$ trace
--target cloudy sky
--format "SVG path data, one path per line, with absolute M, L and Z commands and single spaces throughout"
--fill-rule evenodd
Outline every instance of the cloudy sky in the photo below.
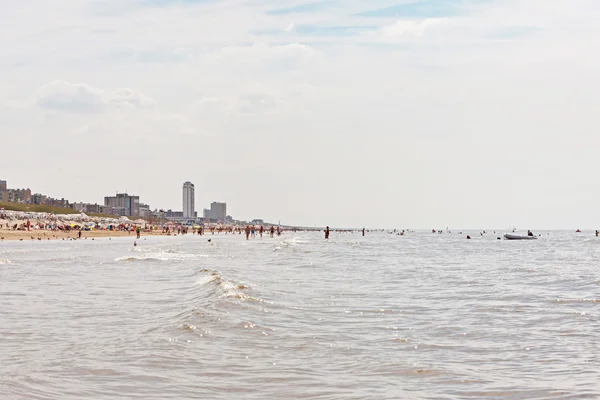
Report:
M 181 209 L 181 186 L 186 179 L 196 183 L 197 210 L 216 200 L 227 201 L 230 214 L 239 219 L 263 218 L 288 224 L 402 228 L 465 227 L 600 228 L 600 127 L 600 2 L 596 0 L 296 0 L 0 0 L 0 179 L 7 179 L 10 187 L 30 187 L 33 191 L 77 201 L 98 202 L 118 190 L 137 194 L 153 207 Z

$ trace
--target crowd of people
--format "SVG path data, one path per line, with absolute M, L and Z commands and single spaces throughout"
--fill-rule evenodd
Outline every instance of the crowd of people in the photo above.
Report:
M 202 236 L 208 234 L 232 234 L 245 235 L 246 240 L 267 235 L 272 238 L 282 235 L 285 230 L 280 226 L 264 225 L 211 225 L 189 226 L 170 222 L 160 225 L 156 225 L 143 221 L 130 221 L 125 218 L 115 219 L 89 217 L 85 214 L 65 215 L 57 215 L 46 213 L 31 213 L 0 210 L 0 230 L 36 232 L 45 231 L 64 233 L 76 233 L 77 237 L 81 238 L 83 233 L 91 231 L 104 231 L 121 233 L 134 234 L 138 240 L 143 233 L 171 235 L 185 235 L 189 234 Z M 328 226 L 325 230 L 325 239 L 329 239 L 330 230 Z M 288 228 L 295 232 L 302 229 Z M 339 233 L 347 230 L 334 230 Z M 364 237 L 364 228 L 362 232 Z
M 183 225 L 169 224 L 162 225 L 162 233 L 169 235 L 173 234 L 182 235 L 188 234 L 199 235 L 201 236 L 207 233 L 214 235 L 215 233 L 220 234 L 236 234 L 240 235 L 244 232 L 247 240 L 256 237 L 257 233 L 261 238 L 267 231 L 271 238 L 281 235 L 283 233 L 283 229 L 279 226 L 278 227 L 272 226 L 266 230 L 264 226 L 246 225 L 245 227 L 232 225 L 226 226 L 196 226 L 192 227 Z

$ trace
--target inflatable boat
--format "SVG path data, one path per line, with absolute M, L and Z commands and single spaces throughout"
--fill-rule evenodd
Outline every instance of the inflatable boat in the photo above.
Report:
M 505 234 L 504 237 L 507 240 L 534 240 L 538 238 L 534 236 L 510 234 Z

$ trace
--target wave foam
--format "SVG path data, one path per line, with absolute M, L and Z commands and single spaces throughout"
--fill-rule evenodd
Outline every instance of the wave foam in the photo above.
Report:
M 220 297 L 225 298 L 232 298 L 244 301 L 250 300 L 263 302 L 261 300 L 247 294 L 247 291 L 251 289 L 246 285 L 223 278 L 218 272 L 205 269 L 200 271 L 203 275 L 197 280 L 196 284 L 203 285 L 213 284 L 220 293 Z
M 192 254 L 182 253 L 176 253 L 169 251 L 161 251 L 163 252 L 150 253 L 132 256 L 125 256 L 114 259 L 118 262 L 127 261 L 145 261 L 149 260 L 166 261 L 181 261 L 196 258 L 196 256 Z

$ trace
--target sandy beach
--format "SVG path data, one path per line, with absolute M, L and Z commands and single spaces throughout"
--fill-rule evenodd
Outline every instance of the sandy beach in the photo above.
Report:
M 78 235 L 78 231 L 65 232 L 59 231 L 34 230 L 28 231 L 24 231 L 0 229 L 0 241 L 5 240 L 60 240 L 77 239 Z M 102 230 L 94 230 L 92 231 L 82 231 L 82 235 L 81 240 L 100 238 L 127 237 L 136 238 L 136 233 L 133 232 Z M 158 231 L 146 232 L 141 232 L 141 237 L 148 236 L 166 236 L 159 229 Z
M 152 225 L 143 220 L 133 221 L 123 217 L 119 218 L 106 218 L 90 217 L 84 214 L 57 215 L 45 213 L 6 211 L 2 209 L 0 213 L 0 241 L 11 240 L 36 240 L 41 241 L 78 239 L 81 230 L 81 240 L 89 239 L 119 237 L 129 237 L 136 238 L 136 229 L 141 229 L 141 236 L 147 236 L 166 235 L 160 227 Z

